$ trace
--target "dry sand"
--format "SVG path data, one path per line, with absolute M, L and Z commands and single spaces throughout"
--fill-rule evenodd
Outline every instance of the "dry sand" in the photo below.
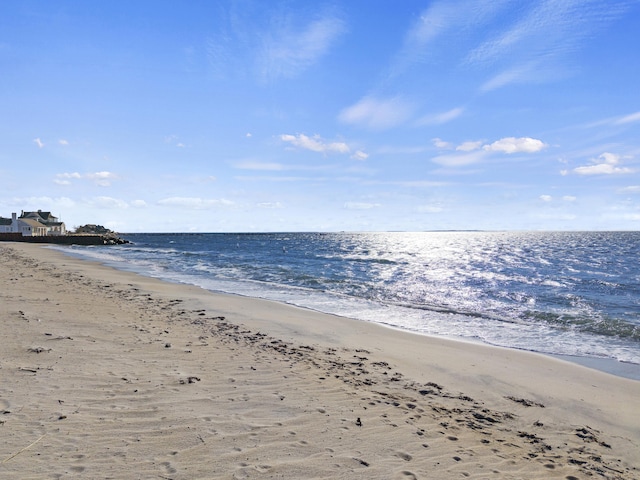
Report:
M 167 283 L 115 270 L 35 245 L 0 243 L 0 479 L 54 478 L 131 479 L 269 478 L 420 479 L 640 479 L 640 383 L 540 355 L 414 335 L 367 323 L 324 315 L 271 302 L 206 292 L 194 287 Z

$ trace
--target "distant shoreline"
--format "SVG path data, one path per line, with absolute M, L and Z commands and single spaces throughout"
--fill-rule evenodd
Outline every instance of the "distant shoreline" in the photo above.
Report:
M 30 236 L 24 236 L 20 233 L 0 233 L 0 241 L 9 242 L 35 243 L 42 244 L 75 245 L 82 245 L 86 246 L 97 245 L 112 245 L 129 243 L 128 241 L 115 235 L 72 234 L 62 235 Z

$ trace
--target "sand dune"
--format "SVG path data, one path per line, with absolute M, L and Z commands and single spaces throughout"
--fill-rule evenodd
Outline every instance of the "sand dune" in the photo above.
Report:
M 379 326 L 330 316 L 269 302 L 210 293 L 191 286 L 169 284 L 100 266 L 34 245 L 0 244 L 0 321 L 3 329 L 0 350 L 0 478 L 201 479 L 209 478 L 480 479 L 640 479 L 640 383 L 538 355 L 412 335 Z

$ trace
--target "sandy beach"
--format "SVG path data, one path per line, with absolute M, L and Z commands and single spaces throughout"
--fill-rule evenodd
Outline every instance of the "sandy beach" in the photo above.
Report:
M 322 478 L 367 479 L 640 479 L 640 383 L 542 355 L 410 334 L 374 324 L 331 316 L 276 303 L 230 295 L 217 295 L 192 286 L 167 283 L 70 257 L 39 245 L 0 243 L 0 320 L 3 326 L 0 347 L 0 479 L 89 478 L 93 479 Z

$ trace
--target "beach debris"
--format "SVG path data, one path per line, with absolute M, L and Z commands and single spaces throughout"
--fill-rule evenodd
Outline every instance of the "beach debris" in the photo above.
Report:
M 362 466 L 369 467 L 370 465 L 369 463 L 361 459 L 354 457 L 353 459 L 361 464 Z
M 46 349 L 42 347 L 32 347 L 28 349 L 28 352 L 33 353 L 39 354 L 45 352 L 49 352 L 52 350 L 50 349 Z
M 358 417 L 355 423 L 357 427 L 362 427 L 362 422 L 360 418 L 361 417 Z
M 610 445 L 603 441 L 599 440 L 595 432 L 600 433 L 588 426 L 580 428 L 576 429 L 576 435 L 580 438 L 587 442 L 593 442 L 598 444 L 606 448 L 612 448 Z
M 188 379 L 180 379 L 180 384 L 192 384 L 200 381 L 202 380 L 198 377 L 194 376 L 190 376 L 186 378 Z
M 517 403 L 519 403 L 526 407 L 530 407 L 534 406 L 542 408 L 546 408 L 544 407 L 546 406 L 541 403 L 530 400 L 525 399 L 523 398 L 519 398 L 512 396 L 506 396 L 505 398 Z
M 2 463 L 3 464 L 14 458 L 20 454 L 33 446 L 38 443 L 41 439 L 45 437 L 46 434 L 43 434 L 43 435 L 29 445 L 25 447 L 16 453 L 3 460 Z

